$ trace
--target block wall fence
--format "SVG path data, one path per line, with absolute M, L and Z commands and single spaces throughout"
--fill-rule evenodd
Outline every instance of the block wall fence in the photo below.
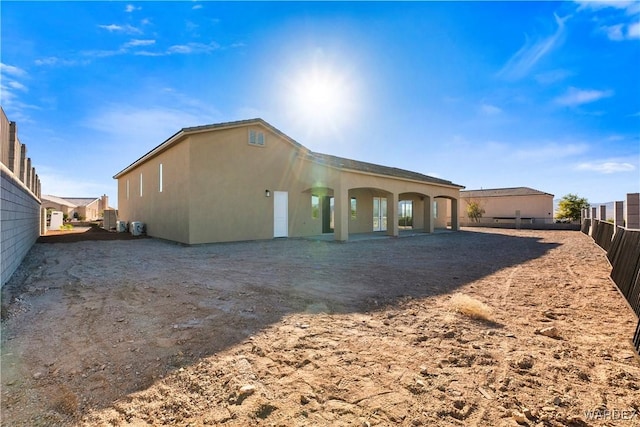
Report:
M 26 157 L 27 147 L 20 143 L 17 133 L 17 126 L 15 122 L 10 122 L 0 107 L 0 181 L 0 287 L 5 285 L 20 264 L 40 235 L 42 226 L 41 193 L 41 183 L 30 158 Z
M 591 236 L 594 240 L 606 253 L 612 268 L 610 276 L 618 289 L 627 301 L 631 309 L 639 319 L 633 341 L 636 352 L 640 353 L 640 222 L 640 193 L 632 193 L 627 195 L 626 209 L 624 209 L 624 202 L 614 202 L 614 223 L 608 222 L 606 218 L 606 209 L 601 205 L 599 211 L 595 208 L 583 210 L 582 232 Z M 624 222 L 626 227 L 621 226 Z M 598 213 L 599 218 L 595 218 Z M 624 211 L 625 215 L 620 214 Z

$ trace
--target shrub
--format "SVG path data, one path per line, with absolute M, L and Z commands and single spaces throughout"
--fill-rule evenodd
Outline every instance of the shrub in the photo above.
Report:
M 467 295 L 458 293 L 453 295 L 450 300 L 451 306 L 458 312 L 470 318 L 489 321 L 493 321 L 493 313 L 490 307 L 478 300 Z

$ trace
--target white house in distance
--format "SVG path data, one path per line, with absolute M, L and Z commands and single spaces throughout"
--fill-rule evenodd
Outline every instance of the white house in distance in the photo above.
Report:
M 515 224 L 518 210 L 522 224 L 552 224 L 554 211 L 553 202 L 554 195 L 527 187 L 515 187 L 511 188 L 483 189 L 479 190 L 460 190 L 460 224 L 465 225 L 479 224 L 471 222 L 467 215 L 467 206 L 474 201 L 485 211 L 479 221 L 480 224 Z

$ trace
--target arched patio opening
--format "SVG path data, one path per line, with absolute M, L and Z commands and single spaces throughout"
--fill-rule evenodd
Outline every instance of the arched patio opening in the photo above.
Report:
M 459 199 L 450 196 L 442 195 L 434 197 L 434 228 L 439 229 L 449 229 L 455 231 L 459 230 Z
M 431 225 L 432 208 L 431 197 L 425 194 L 416 192 L 408 192 L 399 194 L 398 199 L 398 226 L 399 230 L 408 230 L 428 232 L 432 231 Z

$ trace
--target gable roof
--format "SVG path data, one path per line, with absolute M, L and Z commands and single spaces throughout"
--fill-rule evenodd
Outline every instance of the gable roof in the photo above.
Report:
M 460 188 L 465 188 L 450 181 L 425 175 L 420 173 L 407 170 L 364 162 L 335 156 L 308 151 L 306 158 L 318 164 L 324 165 L 343 170 L 350 170 L 388 176 L 451 186 L 456 186 Z
M 63 199 L 75 204 L 75 205 L 80 206 L 87 206 L 92 203 L 99 200 L 99 198 L 74 198 L 64 197 Z
M 526 187 L 513 187 L 511 188 L 483 189 L 479 190 L 464 190 L 460 191 L 460 196 L 467 198 L 496 197 L 517 196 L 545 195 L 553 197 L 555 195 Z
M 437 178 L 411 171 L 354 160 L 320 153 L 313 152 L 262 119 L 257 118 L 253 119 L 183 128 L 162 143 L 116 174 L 113 178 L 116 179 L 182 140 L 187 135 L 215 130 L 253 125 L 261 125 L 286 140 L 303 153 L 304 158 L 318 164 L 342 170 L 349 170 L 394 177 L 462 188 L 465 187 L 446 180 Z
M 41 195 L 41 200 L 45 201 L 49 201 L 56 204 L 73 208 L 77 207 L 77 205 L 63 198 L 58 197 L 50 195 Z

